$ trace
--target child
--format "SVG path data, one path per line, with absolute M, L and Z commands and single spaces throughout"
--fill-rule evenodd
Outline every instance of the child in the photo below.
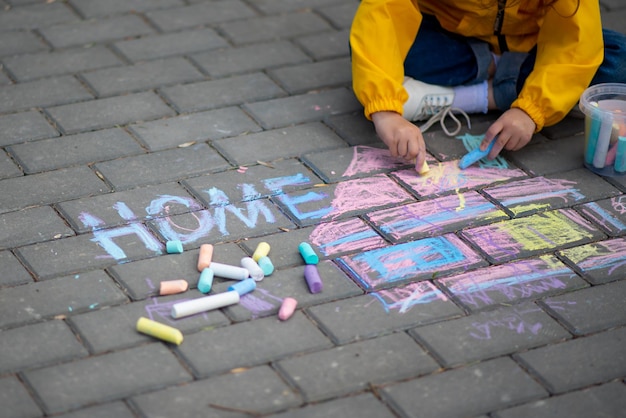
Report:
M 497 135 L 497 140 L 488 157 L 495 158 L 502 149 L 517 150 L 525 146 L 536 132 L 563 119 L 574 107 L 585 89 L 591 84 L 610 82 L 626 83 L 626 35 L 602 29 L 598 0 L 362 0 L 354 18 L 350 36 L 354 93 L 365 108 L 365 116 L 374 122 L 377 133 L 393 155 L 416 161 L 416 167 L 422 167 L 426 153 L 422 130 L 409 121 L 431 120 L 421 128 L 425 129 L 438 120 L 446 132 L 452 136 L 443 123 L 446 116 L 453 116 L 460 130 L 460 123 L 453 113 L 474 113 L 497 109 L 504 112 L 488 129 L 480 146 L 483 151 Z

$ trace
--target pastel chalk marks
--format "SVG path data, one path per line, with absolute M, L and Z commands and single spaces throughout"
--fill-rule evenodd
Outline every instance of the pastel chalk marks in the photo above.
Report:
M 469 269 L 486 265 L 486 261 L 480 257 L 457 237 L 452 234 L 442 236 L 427 238 L 416 241 L 386 247 L 348 256 L 341 257 L 336 260 L 354 281 L 366 290 L 382 289 L 406 283 L 410 281 L 431 279 L 435 276 L 452 274 Z
M 335 257 L 349 253 L 359 252 L 382 247 L 387 245 L 385 240 L 361 219 L 357 218 L 348 219 L 348 220 L 328 222 L 317 225 L 309 235 L 309 241 L 317 247 L 319 252 L 328 257 Z
M 487 255 L 490 261 L 497 264 L 519 258 L 523 258 L 552 251 L 556 248 L 572 247 L 605 238 L 603 233 L 572 209 L 562 209 L 542 213 L 465 230 L 461 232 L 462 236 Z
M 586 217 L 601 227 L 601 229 L 611 236 L 617 236 L 626 233 L 626 195 L 620 195 L 612 198 L 584 204 L 575 208 Z
M 626 238 L 617 238 L 605 241 L 598 242 L 560 251 L 559 250 L 558 255 L 571 265 L 593 284 L 598 284 L 620 279 L 626 276 Z

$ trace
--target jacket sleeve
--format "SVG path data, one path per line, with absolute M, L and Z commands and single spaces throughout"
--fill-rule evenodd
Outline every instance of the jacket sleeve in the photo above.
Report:
M 372 113 L 380 111 L 393 111 L 402 114 L 403 104 L 409 98 L 402 85 L 404 74 L 404 61 L 417 33 L 421 20 L 421 15 L 415 3 L 409 0 L 363 0 L 358 7 L 351 29 L 350 38 L 352 65 L 353 89 L 356 96 L 364 107 L 365 116 L 370 120 Z
M 561 0 L 547 11 L 538 36 L 536 63 L 517 98 L 511 105 L 525 111 L 535 121 L 537 133 L 545 126 L 550 126 L 562 120 L 578 101 L 581 95 L 588 86 L 603 60 L 604 50 L 599 4 L 592 0 Z

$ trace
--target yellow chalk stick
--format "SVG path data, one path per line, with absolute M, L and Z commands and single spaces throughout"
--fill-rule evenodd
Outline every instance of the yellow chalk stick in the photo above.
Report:
M 257 246 L 252 256 L 253 260 L 257 262 L 259 261 L 259 259 L 263 257 L 268 255 L 270 251 L 270 245 L 266 242 L 260 242 Z
M 431 170 L 430 169 L 426 161 L 425 160 L 421 168 L 422 169 L 417 170 L 420 175 L 422 175 L 427 173 Z
M 183 342 L 183 334 L 179 330 L 175 328 L 149 319 L 144 317 L 140 317 L 137 322 L 136 327 L 137 331 L 168 342 L 179 345 Z

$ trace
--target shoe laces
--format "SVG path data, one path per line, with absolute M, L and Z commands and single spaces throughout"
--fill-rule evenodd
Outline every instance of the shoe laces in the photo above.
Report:
M 439 122 L 446 135 L 451 136 L 457 135 L 460 131 L 462 127 L 461 121 L 456 117 L 455 112 L 465 117 L 468 126 L 471 130 L 471 122 L 467 113 L 459 108 L 454 108 L 449 105 L 447 106 L 432 106 L 432 108 L 426 110 L 431 112 L 432 115 L 429 120 L 419 127 L 422 132 L 426 132 L 431 126 L 437 122 Z M 454 121 L 455 127 L 454 131 L 450 131 L 445 124 L 445 119 L 449 116 Z

